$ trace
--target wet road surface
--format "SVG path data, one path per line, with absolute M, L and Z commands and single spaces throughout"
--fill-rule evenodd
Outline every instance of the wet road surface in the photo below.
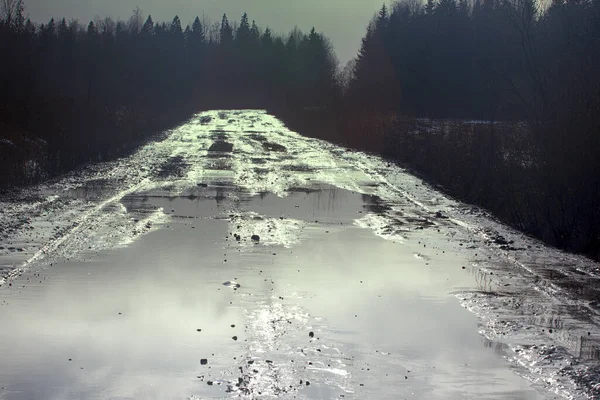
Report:
M 577 279 L 594 279 L 594 264 L 555 252 L 503 228 L 479 212 L 452 201 L 386 161 L 293 134 L 274 118 L 259 111 L 206 112 L 123 160 L 89 167 L 53 182 L 15 194 L 2 203 L 3 236 L 0 257 L 5 276 L 0 292 L 0 400 L 43 399 L 184 399 L 261 398 L 308 399 L 513 399 L 594 398 L 598 333 L 593 290 L 573 296 L 535 269 L 538 264 L 549 270 L 549 259 L 560 259 L 562 267 L 580 268 Z

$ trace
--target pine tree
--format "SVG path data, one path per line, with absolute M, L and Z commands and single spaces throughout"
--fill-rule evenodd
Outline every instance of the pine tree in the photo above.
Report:
M 258 41 L 258 40 L 260 37 L 260 32 L 258 27 L 255 21 L 253 19 L 252 23 L 251 32 L 251 36 L 254 41 Z
M 170 27 L 169 32 L 177 39 L 182 39 L 183 37 L 183 32 L 180 18 L 177 16 L 175 16 L 172 21 Z
M 151 36 L 155 34 L 155 25 L 154 23 L 151 15 L 149 15 L 147 19 L 142 28 L 141 33 L 146 36 Z
M 68 37 L 69 33 L 69 31 L 65 17 L 64 19 L 63 17 L 59 24 L 58 29 L 58 36 L 60 40 L 64 40 Z
M 378 14 L 378 19 L 377 17 L 378 24 L 383 23 L 383 22 L 388 20 L 389 16 L 388 14 L 388 10 L 386 4 L 384 3 Z
M 361 70 L 364 70 L 369 59 L 369 53 L 374 35 L 374 29 L 373 24 L 369 24 L 366 34 L 361 41 L 361 46 L 359 49 L 358 53 L 354 67 L 354 71 L 353 75 L 358 79 L 363 74 Z
M 25 23 L 24 30 L 24 34 L 31 38 L 32 38 L 35 36 L 37 28 L 36 27 L 34 23 L 28 18 Z
M 385 9 L 382 9 L 369 25 L 365 36 L 362 41 L 352 75 L 353 79 L 350 85 L 349 94 L 354 101 L 362 107 L 385 110 L 396 106 L 399 95 L 399 85 L 386 43 L 389 27 L 389 18 Z
M 269 47 L 273 45 L 273 38 L 271 30 L 267 27 L 264 32 L 261 38 L 261 45 L 265 48 L 271 48 Z
M 230 45 L 233 41 L 233 31 L 230 25 L 227 17 L 225 13 L 222 18 L 222 20 L 220 30 L 220 42 L 222 46 L 226 46 Z
M 97 30 L 96 26 L 92 20 L 88 25 L 87 30 L 87 36 L 90 37 L 95 37 L 97 34 Z
M 44 36 L 49 37 L 47 38 L 52 38 L 56 36 L 56 25 L 53 17 L 51 19 L 43 31 Z
M 204 27 L 203 26 L 198 16 L 197 16 L 194 21 L 192 25 L 191 33 L 191 37 L 194 43 L 199 44 L 204 44 L 206 40 L 205 39 Z
M 239 44 L 243 46 L 247 46 L 251 39 L 251 35 L 250 26 L 247 13 L 244 13 L 241 19 L 239 27 L 236 33 L 235 39 Z

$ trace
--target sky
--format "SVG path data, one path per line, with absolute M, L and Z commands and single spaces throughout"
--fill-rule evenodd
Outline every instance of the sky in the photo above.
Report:
M 131 15 L 134 8 L 138 5 L 145 16 L 152 15 L 154 21 L 171 21 L 174 16 L 178 14 L 184 24 L 192 22 L 196 15 L 204 15 L 215 21 L 220 21 L 223 13 L 227 13 L 230 21 L 239 20 L 243 12 L 247 12 L 250 20 L 255 20 L 262 29 L 268 26 L 274 31 L 280 33 L 289 32 L 295 25 L 307 33 L 314 25 L 318 32 L 322 32 L 332 40 L 337 56 L 342 64 L 355 57 L 368 22 L 383 4 L 384 0 L 25 0 L 26 12 L 34 22 L 46 22 L 51 18 L 74 18 L 86 24 L 96 16 L 126 19 Z

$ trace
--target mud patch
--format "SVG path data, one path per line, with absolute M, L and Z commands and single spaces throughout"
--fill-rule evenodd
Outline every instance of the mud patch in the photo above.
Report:
M 263 142 L 263 149 L 270 152 L 286 152 L 287 150 L 288 149 L 284 146 L 276 143 L 269 142 L 265 142 L 264 144 Z
M 252 163 L 254 164 L 258 164 L 263 165 L 269 162 L 268 161 L 268 160 L 264 158 L 251 158 Z
M 209 147 L 208 151 L 211 152 L 232 152 L 234 147 L 233 144 L 225 141 L 216 141 Z
M 179 178 L 183 178 L 187 173 L 189 169 L 189 165 L 182 156 L 175 156 L 169 158 L 157 168 L 156 177 L 162 179 Z
M 267 141 L 266 137 L 260 134 L 256 133 L 253 133 L 246 136 L 251 139 L 262 143 Z

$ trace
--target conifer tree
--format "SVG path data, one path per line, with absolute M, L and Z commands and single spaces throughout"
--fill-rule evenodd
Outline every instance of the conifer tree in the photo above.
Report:
M 225 13 L 222 18 L 222 20 L 220 30 L 220 42 L 222 46 L 229 46 L 233 41 L 233 30 L 230 25 L 227 17 Z

